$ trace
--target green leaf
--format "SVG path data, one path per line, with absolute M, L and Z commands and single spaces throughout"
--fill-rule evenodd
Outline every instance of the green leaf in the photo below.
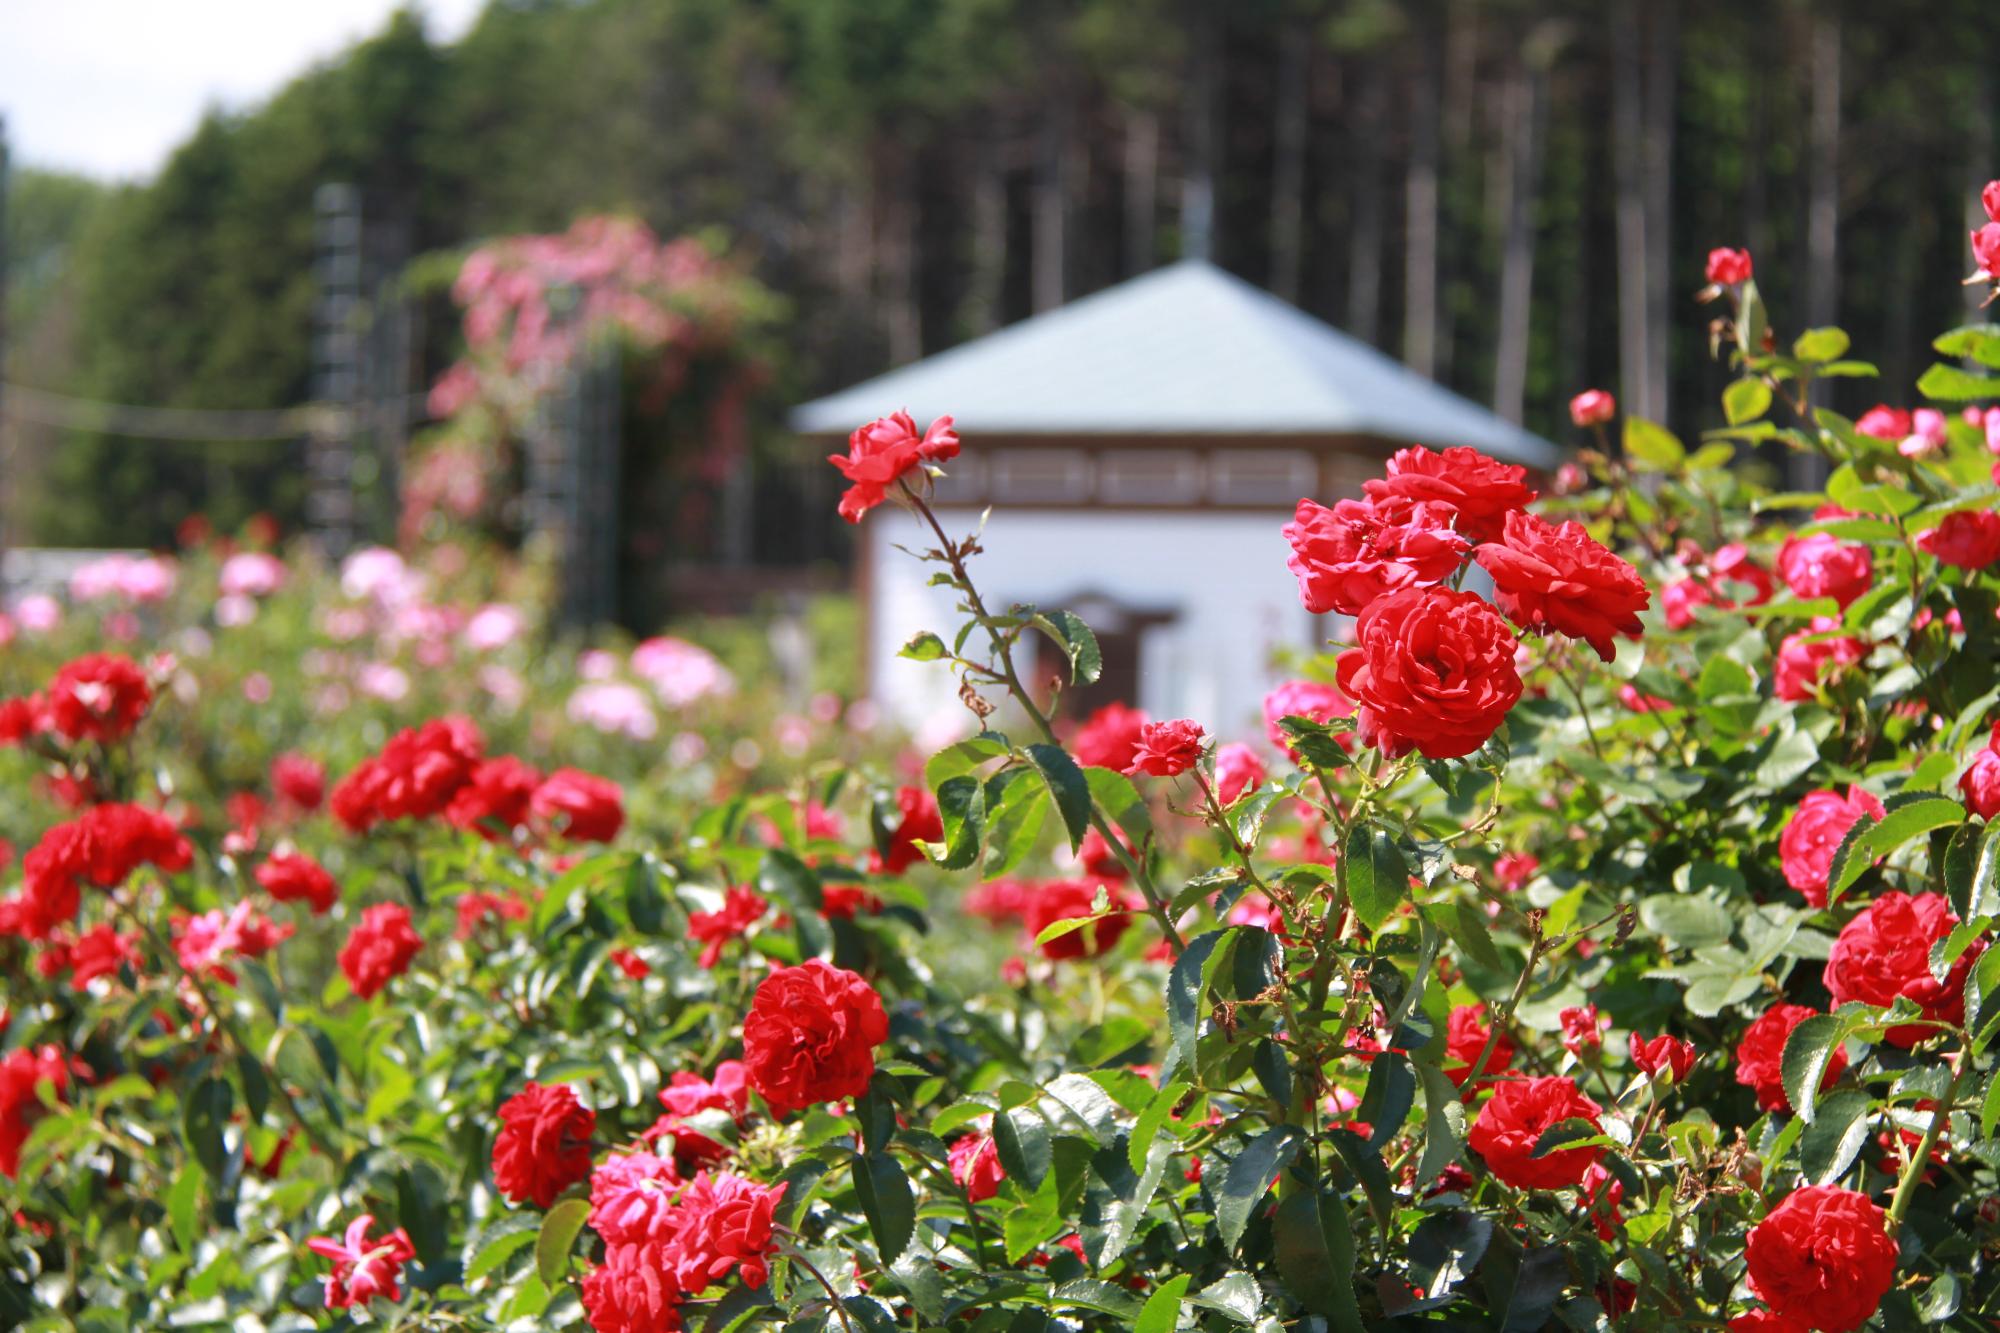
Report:
M 2000 325 L 1987 323 L 1960 327 L 1939 336 L 1933 343 L 1934 349 L 1945 355 L 1973 360 L 1984 366 L 2000 369 Z
M 909 1244 L 915 1228 L 915 1199 L 910 1183 L 900 1163 L 887 1153 L 854 1157 L 852 1165 L 853 1184 L 882 1261 L 886 1265 L 900 1257 Z
M 1026 754 L 1043 777 L 1067 831 L 1071 850 L 1076 850 L 1089 826 L 1092 805 L 1089 785 L 1082 771 L 1071 756 L 1058 745 L 1037 744 L 1027 747 Z
M 1166 987 L 1166 1005 L 1171 1036 L 1178 1049 L 1182 1065 L 1191 1070 L 1195 1067 L 1196 1041 L 1204 1011 L 1202 1003 L 1205 968 L 1211 956 L 1230 931 L 1225 930 L 1206 933 L 1190 941 L 1171 969 Z
M 1407 897 L 1409 876 L 1406 863 L 1393 837 L 1379 825 L 1358 822 L 1350 831 L 1344 852 L 1348 901 L 1357 918 L 1372 931 L 1379 929 Z
M 1943 868 L 1947 895 L 1955 913 L 1964 921 L 1976 916 L 2000 917 L 2000 821 L 1982 826 L 1965 825 L 1956 830 L 1947 846 Z
M 1869 849 L 1869 836 L 1878 823 L 1872 815 L 1862 815 L 1844 834 L 1829 863 L 1828 878 L 1828 906 L 1834 905 L 1845 892 L 1874 862 Z
M 1732 425 L 1739 425 L 1762 418 L 1769 410 L 1772 400 L 1772 391 L 1764 380 L 1756 378 L 1743 378 L 1732 382 L 1724 391 L 1722 401 L 1726 420 Z
M 1093 767 L 1083 770 L 1090 794 L 1098 807 L 1126 836 L 1136 853 L 1142 854 L 1153 833 L 1153 827 L 1148 807 L 1132 781 L 1123 775 L 1102 767 Z
M 464 1280 L 468 1283 L 477 1281 L 500 1267 L 517 1252 L 538 1239 L 538 1232 L 524 1216 L 519 1224 L 511 1228 L 498 1229 L 498 1234 L 489 1234 L 464 1270 Z
M 1233 1252 L 1239 1245 L 1252 1213 L 1265 1197 L 1276 1178 L 1298 1153 L 1304 1141 L 1298 1130 L 1284 1124 L 1267 1129 L 1249 1142 L 1233 1160 L 1214 1154 L 1210 1189 L 1216 1201 L 1216 1224 L 1226 1251 Z
M 209 1176 L 220 1179 L 227 1161 L 224 1128 L 228 1123 L 234 1107 L 234 1093 L 230 1083 L 211 1075 L 204 1079 L 190 1093 L 183 1111 L 183 1132 L 191 1152 Z
M 178 1248 L 182 1254 L 192 1256 L 200 1238 L 197 1232 L 197 1218 L 203 1174 L 192 1170 L 183 1170 L 178 1174 L 168 1194 L 167 1207 L 170 1226 Z
M 1704 896 L 1669 894 L 1656 894 L 1640 902 L 1640 919 L 1647 929 L 1663 937 L 1677 948 L 1698 949 L 1727 944 L 1734 927 L 1734 918 L 1729 909 L 1720 902 Z
M 933 858 L 944 869 L 966 869 L 978 859 L 983 849 L 986 822 L 985 785 L 976 775 L 962 774 L 948 779 L 937 788 L 936 795 L 945 835 L 942 851 Z
M 1102 667 L 1101 649 L 1095 634 L 1081 618 L 1068 611 L 1054 611 L 1037 614 L 1031 622 L 1055 641 L 1070 662 L 1072 682 L 1078 685 L 1093 684 L 1100 678 Z
M 1679 440 L 1664 427 L 1640 417 L 1626 416 L 1623 429 L 1623 445 L 1626 455 L 1649 470 L 1669 471 L 1679 467 L 1685 459 L 1685 449 Z
M 590 1204 L 587 1199 L 570 1198 L 559 1200 L 545 1215 L 535 1242 L 536 1273 L 545 1285 L 554 1287 L 561 1281 L 568 1268 L 574 1243 L 589 1216 Z
M 1015 1106 L 994 1115 L 992 1130 L 998 1157 L 1007 1177 L 1020 1181 L 1028 1189 L 1039 1189 L 1050 1170 L 1053 1158 L 1051 1129 L 1045 1118 L 1030 1106 Z
M 1845 354 L 1851 345 L 1849 336 L 1841 329 L 1834 327 L 1822 327 L 1805 331 L 1794 341 L 1793 354 L 1799 360 L 1821 362 L 1836 360 Z
M 1273 1261 L 1288 1290 L 1312 1311 L 1326 1317 L 1333 1333 L 1363 1333 L 1364 1328 L 1354 1290 L 1355 1246 L 1345 1203 L 1336 1195 L 1322 1195 L 1309 1188 L 1294 1189 L 1281 1200 L 1273 1220 Z
M 1964 805 L 1953 799 L 1924 793 L 1901 793 L 1879 822 L 1865 816 L 1852 827 L 1837 850 L 1829 869 L 1828 904 L 1836 902 L 1873 861 L 1890 855 L 1911 840 L 1938 829 L 1962 823 L 1967 815 Z
M 1917 389 L 1926 397 L 1934 401 L 1959 402 L 2000 398 L 2000 377 L 1987 376 L 1970 373 L 1956 367 L 1940 363 L 1932 365 L 1917 380 Z
M 937 635 L 929 631 L 921 631 L 910 639 L 898 652 L 896 656 L 917 661 L 937 661 L 947 656 L 947 647 Z
M 924 773 L 925 784 L 935 790 L 950 778 L 971 773 L 985 764 L 1010 753 L 1010 743 L 1004 735 L 993 732 L 983 732 L 977 735 L 943 748 L 926 761 Z
M 1844 1089 L 1831 1095 L 1818 1105 L 1817 1112 L 1802 1134 L 1800 1141 L 1801 1167 L 1812 1184 L 1828 1184 L 1845 1173 L 1867 1140 L 1872 1101 L 1866 1093 L 1852 1089 Z
M 1133 1327 L 1133 1333 L 1173 1333 L 1178 1324 L 1180 1306 L 1191 1279 L 1188 1274 L 1182 1273 L 1170 1279 L 1155 1289 L 1147 1299 Z
M 1425 1140 L 1417 1169 L 1416 1186 L 1421 1189 L 1437 1178 L 1455 1161 L 1459 1159 L 1466 1131 L 1464 1105 L 1459 1090 L 1440 1069 L 1428 1064 L 1416 1064 L 1425 1098 Z
M 1020 766 L 1003 770 L 988 780 L 984 796 L 987 815 L 986 858 L 980 873 L 989 880 L 1007 875 L 1031 853 L 1040 838 L 1051 805 L 1046 784 L 1030 769 Z
M 1800 1117 L 1809 1123 L 1815 1119 L 1817 1100 L 1828 1064 L 1843 1042 L 1848 1031 L 1848 1020 L 1839 1015 L 1813 1015 L 1803 1021 L 1788 1035 L 1781 1061 L 1781 1079 L 1789 1101 Z

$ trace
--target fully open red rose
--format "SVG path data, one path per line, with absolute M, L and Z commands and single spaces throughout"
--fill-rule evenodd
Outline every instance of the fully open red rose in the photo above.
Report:
M 1918 535 L 1916 545 L 1943 563 L 1970 570 L 1983 569 L 2000 559 L 2000 512 L 1989 510 L 1968 510 L 1949 513 L 1938 526 Z
M 493 1142 L 492 1161 L 495 1182 L 501 1194 L 513 1202 L 531 1201 L 538 1207 L 548 1209 L 560 1194 L 591 1175 L 591 1140 L 596 1121 L 595 1111 L 582 1105 L 568 1086 L 545 1086 L 530 1081 L 523 1090 L 503 1103 L 498 1113 L 503 1126 Z
M 1806 1326 L 1788 1317 L 1766 1308 L 1748 1311 L 1729 1320 L 1727 1327 L 1729 1333 L 1813 1333 Z
M 762 1288 L 768 1279 L 768 1258 L 774 1249 L 773 1222 L 775 1203 L 785 1193 L 782 1185 L 765 1185 L 727 1173 L 711 1176 L 703 1172 L 683 1188 L 676 1203 L 677 1230 L 668 1251 L 676 1284 L 689 1293 L 702 1291 L 735 1273 L 748 1287 Z
M 306 1244 L 310 1251 L 333 1262 L 333 1272 L 324 1278 L 326 1309 L 343 1309 L 367 1304 L 378 1297 L 394 1302 L 402 1298 L 400 1286 L 403 1265 L 415 1257 L 416 1251 L 406 1231 L 399 1227 L 376 1239 L 368 1235 L 375 1219 L 364 1213 L 353 1220 L 341 1238 L 311 1237 Z
M 1394 453 L 1386 464 L 1386 477 L 1363 482 L 1364 494 L 1384 511 L 1393 512 L 1403 506 L 1429 501 L 1448 505 L 1456 515 L 1456 529 L 1474 542 L 1497 540 L 1502 533 L 1504 516 L 1535 500 L 1537 493 L 1525 484 L 1526 468 L 1501 463 L 1469 447 L 1451 447 L 1440 452 L 1414 445 Z
M 1381 598 L 1365 610 L 1355 624 L 1356 647 L 1340 655 L 1336 666 L 1340 690 L 1359 705 L 1356 730 L 1362 741 L 1396 758 L 1414 748 L 1432 759 L 1459 758 L 1480 748 L 1501 725 L 1523 690 L 1515 662 L 1516 643 L 1505 621 L 1482 599 L 1470 593 L 1433 587 L 1404 590 Z
M 454 794 L 442 814 L 453 827 L 476 831 L 488 839 L 512 838 L 513 832 L 528 822 L 530 801 L 543 780 L 539 770 L 513 756 L 500 756 L 481 762 L 473 768 L 466 783 Z
M 1478 1082 L 1482 1085 L 1488 1080 L 1510 1068 L 1517 1052 L 1515 1044 L 1503 1029 L 1488 1055 L 1487 1049 L 1492 1029 L 1486 1018 L 1485 1008 L 1481 1003 L 1456 1006 L 1448 1016 L 1445 1055 L 1441 1068 L 1454 1085 L 1463 1087 L 1472 1076 L 1472 1066 L 1485 1054 Z
M 665 1270 L 663 1252 L 659 1246 L 632 1244 L 608 1244 L 603 1261 L 583 1276 L 580 1285 L 581 1298 L 594 1333 L 669 1333 L 682 1327 L 678 1306 L 683 1293 Z
M 357 996 L 365 1000 L 375 995 L 393 978 L 402 974 L 422 947 L 422 941 L 413 928 L 408 910 L 400 904 L 384 903 L 366 908 L 338 956 L 339 965 Z
M 1127 775 L 1178 776 L 1196 765 L 1207 743 L 1207 736 L 1199 724 L 1187 719 L 1147 724 L 1141 731 L 1140 739 L 1132 760 L 1124 771 Z
M 1118 910 L 1128 905 L 1123 888 L 1114 883 L 1071 880 L 1045 882 L 1035 887 L 1026 901 L 1024 916 L 1029 933 L 1036 936 L 1056 922 L 1091 917 L 1096 896 L 1101 889 L 1108 895 L 1110 913 L 1092 923 L 1046 941 L 1040 947 L 1044 956 L 1053 959 L 1094 957 L 1111 949 L 1132 922 L 1129 912 Z
M 1103 767 L 1122 773 L 1130 766 L 1138 746 L 1141 733 L 1150 720 L 1144 712 L 1119 702 L 1112 702 L 1097 709 L 1079 727 L 1069 743 L 1078 764 L 1088 767 Z
M 118 741 L 130 733 L 150 706 L 154 695 L 142 669 L 122 655 L 97 653 L 77 658 L 60 668 L 42 699 L 51 728 L 70 740 Z
M 1844 927 L 1833 946 L 1824 970 L 1824 982 L 1835 1005 L 1854 1000 L 1881 1006 L 1891 1005 L 1898 996 L 1906 996 L 1918 1004 L 1928 1019 L 1955 1024 L 1964 1021 L 1964 980 L 1984 948 L 1978 941 L 1960 956 L 1942 983 L 1935 978 L 1928 963 L 1931 944 L 1946 937 L 1959 923 L 1942 894 L 1928 893 L 1912 896 L 1893 891 L 1885 893 Z M 1930 1029 L 1915 1025 L 1892 1027 L 1886 1037 L 1892 1044 L 1908 1048 L 1932 1033 Z
M 957 456 L 960 444 L 951 416 L 939 416 L 920 438 L 914 421 L 905 410 L 858 427 L 850 436 L 848 455 L 829 455 L 828 460 L 852 484 L 839 501 L 839 514 L 850 523 L 858 523 L 866 512 L 882 503 L 898 480 L 918 469 L 923 463 L 940 461 Z
M 314 914 L 325 914 L 338 899 L 339 889 L 331 874 L 312 858 L 297 852 L 280 852 L 269 857 L 256 871 L 256 880 L 277 902 L 308 901 Z
M 1836 634 L 1841 622 L 1835 617 L 1815 617 L 1808 628 L 1788 635 L 1782 640 L 1773 668 L 1773 694 L 1778 700 L 1789 702 L 1806 702 L 1814 699 L 1816 690 L 1841 668 L 1858 663 L 1869 654 L 1868 644 L 1854 636 Z
M 1604 662 L 1614 658 L 1614 636 L 1636 637 L 1642 629 L 1638 616 L 1651 599 L 1643 579 L 1632 566 L 1596 541 L 1577 521 L 1567 521 L 1557 526 L 1522 510 L 1506 514 L 1503 541 L 1481 545 L 1473 556 L 1495 579 L 1495 604 L 1522 628 L 1549 630 L 1586 641 Z
M 1851 1333 L 1872 1316 L 1894 1281 L 1899 1247 L 1886 1231 L 1886 1212 L 1861 1193 L 1834 1186 L 1806 1186 L 1794 1191 L 1750 1231 L 1745 1251 L 1752 1290 L 1777 1313 L 1824 1333 Z
M 812 1105 L 863 1094 L 874 1071 L 874 1048 L 888 1038 L 888 1021 L 877 992 L 859 975 L 812 959 L 800 965 L 776 969 L 759 984 L 743 1027 L 744 1060 L 751 1086 L 776 1114 L 781 1115 Z
M 618 783 L 572 768 L 561 768 L 550 774 L 534 791 L 529 802 L 529 818 L 538 830 L 567 837 L 570 841 L 608 842 L 616 837 L 623 823 L 622 795 Z
M 1872 586 L 1872 558 L 1868 546 L 1842 542 L 1830 533 L 1821 532 L 1786 538 L 1776 557 L 1777 574 L 1800 599 L 1831 597 L 1844 609 Z
M 1737 1048 L 1735 1077 L 1737 1082 L 1754 1090 L 1761 1110 L 1782 1111 L 1791 1109 L 1782 1078 L 1782 1057 L 1785 1044 L 1793 1030 L 1802 1022 L 1821 1011 L 1806 1006 L 1781 1002 L 1772 1006 L 1748 1026 Z M 1822 1089 L 1833 1084 L 1847 1067 L 1848 1061 L 1844 1048 L 1836 1047 L 1832 1053 L 1822 1080 Z
M 1828 879 L 1832 858 L 1851 827 L 1865 815 L 1880 819 L 1886 811 L 1878 798 L 1860 787 L 1851 785 L 1845 798 L 1830 789 L 1815 790 L 1803 797 L 1780 838 L 1781 865 L 1788 884 L 1802 893 L 1813 907 L 1824 907 L 1827 901 Z
M 1751 256 L 1747 249 L 1719 247 L 1709 251 L 1706 262 L 1706 275 L 1709 282 L 1724 285 L 1734 285 L 1751 279 L 1753 268 Z
M 1302 604 L 1312 613 L 1356 614 L 1378 597 L 1398 588 L 1438 583 L 1450 577 L 1459 567 L 1470 542 L 1451 527 L 1455 512 L 1443 503 L 1427 502 L 1382 509 L 1369 502 L 1342 499 L 1329 509 L 1309 499 L 1299 500 L 1294 519 L 1280 531 L 1293 550 L 1287 564 L 1298 580 Z
M 1600 1127 L 1601 1107 L 1581 1092 L 1573 1080 L 1566 1077 L 1541 1077 L 1497 1082 L 1466 1140 L 1483 1159 L 1494 1176 L 1508 1185 L 1525 1189 L 1558 1189 L 1580 1185 L 1589 1167 L 1601 1160 L 1602 1145 L 1557 1149 L 1538 1158 L 1533 1154 L 1543 1133 L 1566 1120 L 1578 1119 Z
M 942 842 L 944 835 L 942 817 L 935 800 L 928 788 L 918 785 L 904 785 L 898 791 L 896 797 L 900 820 L 890 834 L 886 855 L 879 847 L 871 850 L 868 871 L 873 874 L 897 875 L 925 859 L 917 846 L 918 842 Z
M 483 756 L 484 741 L 476 725 L 468 718 L 453 715 L 396 733 L 378 754 L 355 768 L 334 789 L 331 799 L 333 813 L 349 829 L 361 833 L 381 821 L 405 818 L 426 818 L 443 814 L 460 789 L 471 780 Z

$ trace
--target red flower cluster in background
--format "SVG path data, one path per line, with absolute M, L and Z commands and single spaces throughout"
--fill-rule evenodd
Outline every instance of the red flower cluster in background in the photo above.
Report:
M 408 909 L 397 903 L 381 903 L 366 908 L 338 956 L 339 965 L 356 995 L 365 1000 L 373 997 L 393 978 L 402 974 L 420 950 L 423 942 L 414 929 Z

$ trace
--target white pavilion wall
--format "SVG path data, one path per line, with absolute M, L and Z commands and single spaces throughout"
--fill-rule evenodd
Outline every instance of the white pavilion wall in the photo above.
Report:
M 1172 621 L 1146 630 L 1141 643 L 1138 705 L 1156 717 L 1192 716 L 1224 741 L 1261 736 L 1261 696 L 1281 677 L 1269 664 L 1275 646 L 1307 647 L 1316 633 L 1332 634 L 1332 623 L 1317 626 L 1300 604 L 1279 531 L 1287 516 L 1277 512 L 1117 512 L 1012 508 L 995 511 L 981 539 L 986 549 L 971 562 L 974 580 L 991 609 L 1023 601 L 1058 609 L 1080 594 L 1097 594 L 1130 607 L 1171 613 Z M 924 586 L 933 569 L 894 547 L 934 547 L 935 541 L 911 514 L 886 505 L 867 516 L 864 580 L 870 596 L 870 692 L 886 714 L 939 745 L 972 731 L 970 716 L 955 696 L 955 678 L 939 664 L 903 660 L 895 654 L 913 635 L 928 628 L 949 639 L 955 623 L 951 590 Z M 979 519 L 974 510 L 944 510 L 938 515 L 954 540 L 973 530 Z

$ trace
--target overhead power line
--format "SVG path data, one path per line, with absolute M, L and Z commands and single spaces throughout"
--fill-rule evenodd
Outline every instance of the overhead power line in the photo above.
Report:
M 346 414 L 338 407 L 310 404 L 277 409 L 187 409 L 113 404 L 87 400 L 13 384 L 0 384 L 0 416 L 57 428 L 85 430 L 158 441 L 284 442 L 319 432 L 338 431 Z M 409 395 L 407 407 L 413 421 L 424 413 L 424 395 Z

